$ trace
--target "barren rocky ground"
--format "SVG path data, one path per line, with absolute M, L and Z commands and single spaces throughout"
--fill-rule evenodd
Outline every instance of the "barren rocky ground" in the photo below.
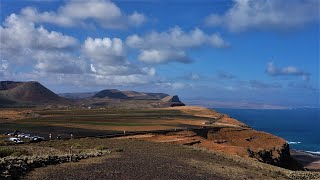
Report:
M 171 144 L 157 143 L 136 140 L 118 139 L 97 139 L 87 138 L 85 139 L 71 140 L 70 144 L 77 143 L 84 148 L 94 147 L 98 145 L 103 145 L 114 150 L 111 154 L 96 158 L 87 159 L 74 163 L 68 163 L 40 168 L 36 169 L 25 176 L 24 179 L 220 179 L 288 179 L 295 178 L 299 179 L 308 178 L 320 178 L 320 174 L 301 172 L 295 172 L 255 161 L 227 155 L 220 153 L 215 153 L 202 149 L 191 147 Z M 64 143 L 59 141 L 54 143 L 44 142 L 37 145 L 42 146 L 62 147 L 60 143 Z

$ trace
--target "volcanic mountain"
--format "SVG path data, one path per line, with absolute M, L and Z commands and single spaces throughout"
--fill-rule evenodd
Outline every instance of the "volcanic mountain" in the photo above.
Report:
M 29 82 L 0 81 L 0 105 L 10 105 L 46 105 L 60 105 L 83 106 L 95 106 L 118 107 L 127 107 L 134 108 L 139 106 L 144 107 L 161 107 L 178 106 L 185 105 L 179 100 L 178 96 L 171 96 L 167 94 L 161 93 L 150 93 L 131 91 L 123 91 L 115 89 L 106 89 L 96 93 L 91 92 L 83 93 L 65 93 L 60 96 L 56 94 L 47 88 L 42 85 L 38 82 L 31 81 Z
M 107 89 L 101 91 L 97 93 L 92 98 L 98 100 L 96 101 L 107 100 L 111 101 L 114 100 L 122 100 L 121 102 L 122 104 L 126 104 L 128 102 L 134 102 L 139 101 L 139 105 L 146 104 L 148 104 L 155 107 L 159 107 L 180 106 L 184 106 L 185 104 L 181 102 L 178 96 L 171 96 L 167 94 L 163 93 L 149 93 L 145 92 L 127 91 L 123 91 L 115 89 Z
M 105 89 L 107 90 L 103 90 L 94 95 L 93 98 L 103 98 L 118 99 L 128 99 L 129 97 L 125 94 L 119 90 L 115 89 Z
M 59 96 L 42 85 L 38 82 L 31 81 L 29 82 L 23 82 L 5 81 L 1 81 L 0 84 L 0 104 L 28 104 L 30 103 L 35 104 L 54 103 L 59 102 L 63 102 L 65 99 Z

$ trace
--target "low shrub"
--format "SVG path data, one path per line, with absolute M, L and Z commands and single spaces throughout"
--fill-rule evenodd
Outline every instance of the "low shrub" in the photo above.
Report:
M 118 148 L 111 151 L 116 152 L 123 152 L 124 150 L 125 149 Z
M 35 168 L 42 167 L 49 165 L 59 164 L 69 162 L 76 162 L 82 159 L 86 159 L 92 157 L 97 157 L 111 153 L 107 151 L 105 152 L 101 152 L 93 151 L 91 152 L 80 154 L 71 154 L 73 155 L 67 154 L 56 155 L 50 156 L 51 155 L 41 156 L 17 157 L 6 157 L 0 160 L 0 179 L 19 179 L 19 177 L 29 171 Z M 4 152 L 10 152 L 11 149 L 7 148 L 2 150 Z
M 81 144 L 77 143 L 74 143 L 72 146 L 73 149 L 76 149 L 81 148 Z
M 18 156 L 16 157 L 21 156 L 26 156 L 31 154 L 27 151 L 25 150 L 14 150 L 14 152 L 10 155 L 13 156 Z
M 6 146 L 8 144 L 6 142 L 2 141 L 0 141 L 0 146 Z
M 0 148 L 0 157 L 2 158 L 8 156 L 16 156 L 29 155 L 30 153 L 28 151 L 24 150 L 16 149 L 4 148 Z
M 108 147 L 104 145 L 100 145 L 95 148 L 96 149 L 101 151 L 109 149 L 108 148 Z
M 11 156 L 9 155 L 13 154 L 14 151 L 12 149 L 4 148 L 0 148 L 0 157 L 2 158 L 7 156 Z

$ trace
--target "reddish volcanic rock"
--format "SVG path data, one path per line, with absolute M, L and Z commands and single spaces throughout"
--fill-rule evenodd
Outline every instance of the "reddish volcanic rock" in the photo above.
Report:
M 176 107 L 170 109 L 180 110 L 185 113 L 191 114 L 200 117 L 210 118 L 215 119 L 209 124 L 204 124 L 202 129 L 187 130 L 183 131 L 164 134 L 158 134 L 143 138 L 142 139 L 150 141 L 161 142 L 193 146 L 205 148 L 211 151 L 216 151 L 247 158 L 252 158 L 259 161 L 270 164 L 294 170 L 299 170 L 303 169 L 290 155 L 289 146 L 284 139 L 268 133 L 254 130 L 243 123 L 226 115 L 204 108 L 198 107 L 187 107 Z
M 289 146 L 284 139 L 271 134 L 251 129 L 227 128 L 216 128 L 209 131 L 207 136 L 209 141 L 218 142 L 223 140 L 223 144 L 226 148 L 231 147 L 237 147 L 235 151 L 231 152 L 231 154 L 235 154 L 244 157 L 249 157 L 254 158 L 262 162 L 278 166 L 296 170 L 302 168 L 291 158 L 289 150 Z

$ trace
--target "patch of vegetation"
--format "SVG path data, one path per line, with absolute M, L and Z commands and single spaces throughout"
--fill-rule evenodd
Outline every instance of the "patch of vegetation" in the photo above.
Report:
M 2 158 L 3 157 L 10 156 L 14 151 L 11 149 L 5 148 L 1 148 L 0 151 L 0 157 Z
M 106 126 L 127 126 L 131 127 L 135 126 L 156 126 L 163 125 L 162 121 L 182 119 L 187 120 L 214 120 L 211 118 L 199 117 L 184 113 L 179 110 L 168 110 L 156 109 L 158 110 L 150 109 L 145 110 L 131 109 L 102 109 L 104 110 L 96 109 L 74 109 L 70 110 L 50 110 L 34 111 L 34 113 L 40 114 L 40 117 L 35 118 L 31 117 L 19 120 L 16 122 L 15 128 L 22 129 L 18 123 L 20 123 L 23 125 L 30 125 L 35 127 L 44 126 L 54 126 L 64 124 L 68 125 L 73 124 L 85 125 Z M 32 130 L 32 127 L 28 127 L 28 129 Z M 23 129 L 27 129 L 24 126 Z
M 77 143 L 75 143 L 71 146 L 74 150 L 75 149 L 81 148 L 81 144 Z
M 93 120 L 88 121 L 82 120 L 80 120 L 77 116 L 75 120 L 69 119 L 48 119 L 44 119 L 44 118 L 36 120 L 37 119 L 32 119 L 24 120 L 24 123 L 42 123 L 50 125 L 51 124 L 55 124 L 59 123 L 64 124 L 79 124 L 90 125 L 109 126 L 156 126 L 160 124 L 137 123 L 125 123 L 127 122 L 121 123 L 115 122 L 101 121 L 97 121 L 100 120 L 96 118 Z M 20 127 L 18 123 L 15 127 L 16 128 Z M 35 125 L 33 124 L 27 124 L 33 126 Z M 120 119 L 119 121 L 121 122 Z M 23 123 L 22 125 L 24 125 Z
M 119 123 L 103 122 L 96 122 L 88 121 L 86 122 L 76 122 L 76 124 L 82 124 L 95 125 L 110 126 L 156 126 L 155 124 L 151 124 L 135 123 Z
M 117 148 L 111 151 L 116 152 L 123 152 L 124 150 L 125 149 Z
M 28 128 L 32 129 L 36 129 L 39 127 L 36 127 L 32 124 L 15 123 L 14 123 L 1 123 L 0 126 L 6 127 L 8 129 L 20 129 L 24 128 L 25 129 L 30 129 Z
M 7 148 L 8 147 L 4 147 L 0 148 L 0 157 L 2 158 L 8 156 L 16 156 L 29 155 L 30 153 L 28 151 L 24 150 L 16 149 L 18 150 Z
M 80 109 L 66 110 L 49 110 L 35 111 L 35 113 L 37 113 L 41 115 L 86 115 L 90 114 L 94 115 L 97 114 L 101 115 L 106 114 L 120 114 L 125 115 L 125 114 L 129 115 L 136 114 L 174 114 L 176 115 L 183 114 L 181 111 L 177 110 L 147 110 L 121 109 L 113 109 L 109 108 L 111 109 L 105 109 L 101 110 L 97 109 L 84 109 L 78 110 Z
M 47 138 L 49 133 L 51 133 L 53 138 L 60 134 L 63 137 L 70 137 L 71 131 L 74 136 L 85 136 L 102 135 L 108 133 L 113 133 L 118 132 L 116 127 L 128 127 L 128 129 L 137 129 L 134 127 L 139 127 L 149 129 L 155 129 L 161 126 L 165 126 L 165 128 L 187 127 L 192 126 L 187 123 L 190 121 L 195 121 L 202 120 L 215 121 L 211 118 L 201 117 L 194 116 L 183 112 L 179 110 L 153 109 L 111 109 L 72 109 L 68 110 L 50 109 L 33 109 L 30 114 L 39 114 L 39 117 L 26 116 L 25 118 L 9 122 L 0 123 L 0 132 L 11 132 L 15 130 L 19 130 L 23 132 L 36 133 Z M 184 120 L 189 120 L 185 124 L 180 122 Z
M 50 165 L 60 164 L 68 162 L 76 162 L 82 159 L 86 159 L 92 157 L 99 157 L 106 154 L 110 154 L 110 152 L 97 152 L 93 151 L 95 152 L 90 152 L 78 154 L 72 154 L 70 157 L 70 154 L 64 154 L 52 156 L 34 156 L 26 158 L 22 157 L 11 158 L 5 159 L 0 161 L 0 179 L 20 179 L 22 174 L 23 175 L 24 175 L 29 171 L 35 168 L 44 167 Z
M 95 148 L 96 149 L 101 151 L 109 149 L 108 148 L 108 147 L 104 145 L 100 145 Z

